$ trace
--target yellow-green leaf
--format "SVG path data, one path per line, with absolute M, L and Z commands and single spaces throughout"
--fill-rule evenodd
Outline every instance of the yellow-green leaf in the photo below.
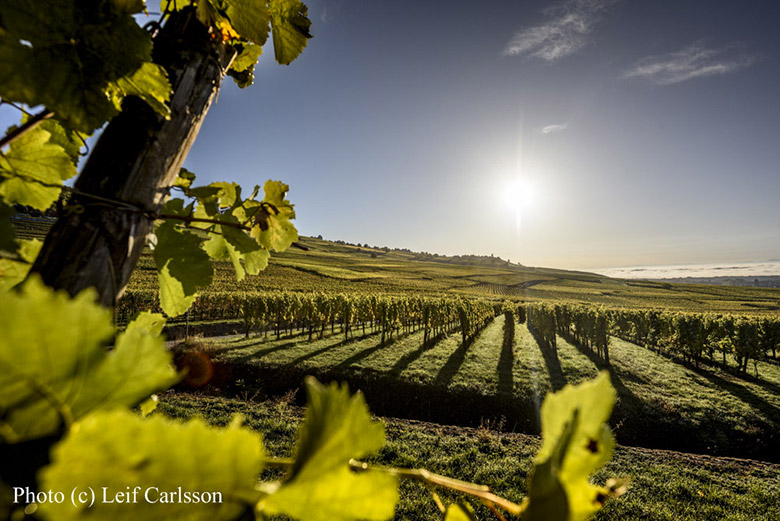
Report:
M 294 464 L 289 477 L 279 487 L 258 503 L 257 510 L 264 515 L 285 514 L 304 521 L 381 520 L 392 518 L 398 498 L 397 479 L 389 475 L 370 472 L 354 473 L 348 465 L 352 458 L 359 458 L 379 449 L 384 444 L 384 428 L 381 423 L 373 422 L 361 394 L 350 396 L 347 387 L 333 384 L 326 388 L 311 378 L 306 381 L 308 405 L 304 421 L 299 431 Z
M 107 91 L 117 111 L 121 111 L 123 99 L 128 96 L 136 96 L 144 100 L 157 113 L 167 118 L 170 113 L 169 103 L 171 92 L 171 87 L 164 69 L 159 65 L 150 62 L 142 63 L 140 68 L 108 85 Z
M 213 268 L 205 251 L 200 246 L 204 239 L 191 233 L 179 230 L 173 222 L 165 222 L 156 228 L 157 244 L 153 252 L 153 256 L 158 272 L 160 287 L 160 304 L 164 312 L 169 316 L 177 316 L 183 314 L 193 304 L 198 288 L 206 286 L 210 283 L 213 275 Z
M 600 508 L 609 493 L 607 489 L 591 484 L 588 477 L 610 459 L 614 446 L 614 439 L 606 423 L 611 413 L 616 397 L 607 372 L 602 372 L 596 379 L 574 386 L 568 385 L 556 393 L 549 395 L 542 406 L 541 413 L 543 444 L 535 458 L 535 466 L 530 482 L 524 521 L 560 520 L 575 521 L 584 520 Z
M 0 290 L 7 290 L 24 280 L 28 273 L 42 246 L 42 242 L 36 239 L 22 240 L 16 241 L 17 247 L 16 252 L 18 259 L 6 258 L 0 258 Z
M 62 182 L 77 174 L 76 168 L 67 152 L 61 146 L 49 142 L 52 134 L 40 127 L 36 127 L 11 144 L 8 151 L 0 157 L 0 198 L 8 204 L 19 204 L 31 206 L 40 210 L 46 210 L 58 197 L 61 191 Z
M 297 231 L 290 221 L 295 218 L 294 206 L 285 197 L 289 187 L 284 183 L 269 180 L 264 184 L 263 213 L 258 214 L 257 225 L 253 227 L 252 234 L 265 249 L 275 251 L 285 251 L 298 237 Z
M 270 0 L 271 23 L 275 55 L 278 63 L 287 65 L 297 58 L 306 46 L 308 41 L 312 36 L 310 32 L 311 21 L 307 18 L 308 12 L 307 6 L 298 0 Z
M 54 434 L 67 423 L 94 411 L 136 405 L 155 391 L 164 389 L 176 381 L 177 376 L 159 333 L 160 315 L 145 314 L 119 337 L 115 348 L 109 352 L 106 346 L 114 331 L 109 311 L 95 303 L 94 291 L 85 291 L 72 299 L 63 292 L 55 292 L 45 286 L 36 275 L 26 282 L 19 292 L 6 292 L 0 300 L 0 384 L 0 432 L 5 442 L 14 443 Z
M 110 519 L 114 521 L 134 521 L 140 519 L 172 519 L 194 521 L 212 521 L 237 519 L 243 511 L 257 500 L 256 479 L 262 469 L 263 451 L 260 436 L 235 424 L 223 429 L 209 426 L 198 418 L 184 424 L 158 416 L 142 418 L 126 410 L 93 414 L 77 423 L 68 435 L 52 450 L 52 463 L 40 473 L 41 490 L 86 490 L 91 486 L 99 496 L 93 506 L 51 503 L 39 505 L 39 512 L 46 520 L 67 521 L 94 519 Z M 129 491 L 137 501 L 108 503 L 101 499 L 117 500 L 116 494 Z M 210 493 L 211 502 L 195 502 L 193 493 L 204 499 L 204 493 Z M 173 502 L 162 502 L 162 493 L 172 493 Z M 212 502 L 218 493 L 221 497 L 221 503 Z

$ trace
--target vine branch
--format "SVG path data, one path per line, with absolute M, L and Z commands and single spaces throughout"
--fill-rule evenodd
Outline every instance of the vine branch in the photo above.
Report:
M 350 468 L 356 471 L 369 471 L 380 472 L 404 479 L 421 482 L 427 485 L 436 486 L 459 492 L 479 499 L 500 519 L 504 519 L 495 508 L 497 506 L 514 515 L 519 515 L 524 511 L 525 507 L 492 493 L 488 487 L 437 474 L 424 469 L 408 469 L 388 467 L 373 465 L 352 459 L 349 463 Z M 268 458 L 265 462 L 266 466 L 275 468 L 288 469 L 294 465 L 294 460 L 290 458 Z
M 0 150 L 6 146 L 11 144 L 45 120 L 50 118 L 54 115 L 53 111 L 44 110 L 30 118 L 29 120 L 17 128 L 10 132 L 0 140 Z

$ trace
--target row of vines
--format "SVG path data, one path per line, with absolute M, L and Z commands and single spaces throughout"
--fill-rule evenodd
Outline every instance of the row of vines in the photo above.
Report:
M 780 345 L 780 319 L 776 318 L 649 310 L 608 309 L 601 307 L 561 304 L 529 304 L 520 306 L 527 316 L 528 328 L 539 341 L 554 349 L 556 349 L 556 334 L 589 349 L 609 365 L 609 335 L 623 339 L 665 355 L 676 357 L 697 366 L 706 359 L 714 365 L 717 356 L 725 367 L 729 355 L 735 360 L 736 368 L 745 373 L 751 360 L 756 368 L 759 360 L 771 358 L 777 360 L 777 350 Z
M 468 342 L 502 310 L 502 305 L 479 299 L 412 297 L 278 292 L 213 292 L 200 294 L 188 312 L 190 318 L 196 320 L 240 319 L 244 322 L 246 336 L 253 330 L 267 334 L 272 331 L 278 339 L 284 333 L 291 334 L 296 331 L 307 333 L 310 341 L 315 335 L 321 338 L 328 329 L 333 333 L 337 326 L 347 339 L 356 334 L 381 333 L 382 342 L 398 334 L 424 330 L 424 344 L 444 334 L 460 330 L 464 343 Z M 116 310 L 120 323 L 144 310 L 155 309 L 160 305 L 155 293 L 146 291 L 127 291 Z

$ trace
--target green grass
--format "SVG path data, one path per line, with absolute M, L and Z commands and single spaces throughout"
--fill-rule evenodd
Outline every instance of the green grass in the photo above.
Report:
M 693 520 L 780 521 L 780 466 L 758 462 L 715 458 L 618 446 L 612 461 L 593 478 L 600 483 L 613 476 L 630 477 L 633 483 L 624 497 L 608 503 L 595 520 L 631 520 L 664 521 Z M 519 502 L 526 493 L 526 481 L 539 440 L 532 436 L 496 432 L 485 428 L 453 427 L 383 418 L 387 433 L 387 445 L 371 461 L 387 465 L 420 468 L 490 486 L 497 494 Z M 242 413 L 248 426 L 261 432 L 270 454 L 277 456 L 290 456 L 294 442 L 296 429 L 302 417 L 301 409 L 284 401 L 248 402 L 242 400 L 189 395 L 185 393 L 166 393 L 157 412 L 179 418 L 201 416 L 211 423 L 225 425 L 235 413 Z M 436 520 L 437 512 L 427 490 L 416 483 L 403 483 L 395 520 Z M 491 514 L 476 504 L 479 519 L 491 519 Z M 456 497 L 444 494 L 449 500 Z
M 463 347 L 459 333 L 439 339 L 434 345 L 422 346 L 422 331 L 404 335 L 382 345 L 378 333 L 345 341 L 339 331 L 309 342 L 306 334 L 280 340 L 259 338 L 215 342 L 216 361 L 245 386 L 273 395 L 296 389 L 307 373 L 325 380 L 345 380 L 364 391 L 372 408 L 382 414 L 464 425 L 477 425 L 482 421 L 503 422 L 506 429 L 532 433 L 538 432 L 538 409 L 542 398 L 549 390 L 594 377 L 604 367 L 587 350 L 579 349 L 559 337 L 557 353 L 540 348 L 524 325 L 517 325 L 511 349 L 504 346 L 504 318 L 502 314 L 479 333 L 472 343 Z M 735 375 L 715 369 L 688 367 L 641 347 L 613 338 L 610 349 L 612 365 L 609 369 L 619 396 L 612 422 L 619 442 L 632 445 L 780 461 L 780 366 L 761 363 L 759 370 L 762 379 Z M 236 392 L 229 382 L 223 390 Z

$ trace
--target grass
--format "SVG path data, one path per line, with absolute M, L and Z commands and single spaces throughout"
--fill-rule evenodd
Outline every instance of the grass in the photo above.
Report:
M 412 333 L 382 344 L 377 333 L 347 341 L 337 332 L 309 342 L 305 334 L 297 337 L 265 340 L 261 337 L 217 342 L 215 360 L 225 373 L 242 380 L 243 386 L 268 395 L 279 395 L 298 388 L 307 373 L 325 380 L 343 380 L 364 391 L 371 408 L 380 414 L 477 427 L 482 422 L 503 423 L 507 430 L 531 433 L 539 432 L 538 412 L 542 397 L 549 391 L 595 376 L 604 367 L 587 349 L 578 348 L 559 337 L 557 353 L 540 347 L 524 325 L 517 325 L 511 346 L 504 344 L 504 318 L 502 314 L 486 327 L 469 345 L 463 346 L 459 334 L 444 337 L 431 346 L 422 346 L 422 332 Z M 641 347 L 613 338 L 610 350 L 612 365 L 608 369 L 619 396 L 613 418 L 616 435 L 621 444 L 780 461 L 780 365 L 761 364 L 761 379 L 736 375 L 710 368 L 688 367 Z M 216 386 L 229 393 L 238 392 L 234 384 L 217 382 Z
M 693 520 L 780 521 L 780 466 L 752 461 L 724 459 L 618 446 L 612 461 L 594 476 L 594 481 L 602 483 L 610 476 L 631 477 L 632 483 L 625 497 L 608 503 L 595 520 Z M 532 458 L 539 446 L 539 439 L 533 436 L 496 432 L 486 428 L 450 427 L 432 424 L 383 418 L 386 425 L 387 442 L 384 448 L 369 460 L 386 465 L 419 468 L 487 485 L 497 493 L 514 501 L 520 501 L 526 492 L 526 480 L 532 464 Z M 248 426 L 263 433 L 264 441 L 270 454 L 281 457 L 291 455 L 296 429 L 301 420 L 302 410 L 286 401 L 249 402 L 240 400 L 169 392 L 163 396 L 158 412 L 175 418 L 204 417 L 208 422 L 225 425 L 234 413 L 242 413 Z M 397 508 L 395 520 L 436 520 L 437 512 L 429 492 L 416 483 L 403 483 L 401 489 L 401 501 Z M 491 514 L 476 504 L 479 519 L 489 519 Z M 455 496 L 443 494 L 452 501 Z

